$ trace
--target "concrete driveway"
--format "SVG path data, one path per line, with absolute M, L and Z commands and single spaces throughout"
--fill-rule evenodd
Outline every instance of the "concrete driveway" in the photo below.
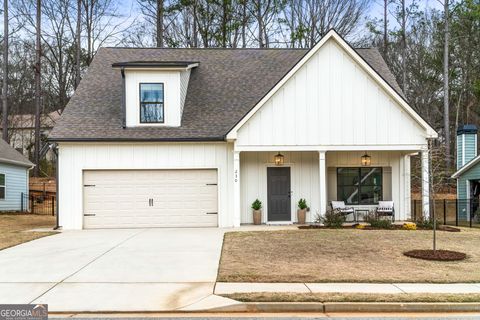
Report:
M 0 304 L 9 303 L 49 303 L 49 311 L 79 312 L 84 311 L 154 311 L 173 310 L 187 307 L 209 297 L 213 293 L 221 251 L 224 230 L 216 228 L 204 228 L 200 229 L 143 229 L 67 231 L 60 234 L 32 241 L 0 252 Z

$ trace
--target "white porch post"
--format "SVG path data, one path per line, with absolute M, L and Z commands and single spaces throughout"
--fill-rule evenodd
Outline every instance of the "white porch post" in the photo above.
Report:
M 405 201 L 403 219 L 407 219 L 412 217 L 411 212 L 411 160 L 410 155 L 405 155 L 404 158 L 404 175 Z
M 429 181 L 430 177 L 429 168 L 429 156 L 428 147 L 422 149 L 421 153 L 422 185 L 422 207 L 424 218 L 428 219 L 430 216 L 429 195 L 430 197 L 429 190 Z
M 233 227 L 240 227 L 240 223 L 241 219 L 240 217 L 241 209 L 241 205 L 240 201 L 241 197 L 240 190 L 240 151 L 234 151 L 233 158 L 233 200 L 234 204 L 233 219 Z
M 326 187 L 327 189 L 326 180 L 326 152 L 324 151 L 319 151 L 319 189 L 320 193 L 319 200 L 319 213 L 320 215 L 324 215 L 327 209 L 327 194 Z M 311 213 L 312 217 L 312 223 L 314 219 L 314 213 Z

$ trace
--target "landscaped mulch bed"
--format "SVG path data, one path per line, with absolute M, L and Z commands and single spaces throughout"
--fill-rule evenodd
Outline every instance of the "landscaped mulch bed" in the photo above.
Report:
M 429 250 L 413 250 L 405 252 L 404 251 L 404 255 L 409 257 L 426 260 L 443 261 L 452 261 L 463 260 L 466 258 L 466 254 L 461 252 L 454 251 L 448 250 L 435 250 L 437 251 Z

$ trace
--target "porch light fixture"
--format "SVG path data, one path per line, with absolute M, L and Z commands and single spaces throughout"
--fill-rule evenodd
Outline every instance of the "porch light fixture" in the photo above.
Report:
M 278 153 L 279 154 L 275 155 L 274 159 L 275 165 L 280 166 L 284 164 L 284 156 L 282 154 Z
M 361 165 L 364 166 L 370 166 L 371 164 L 371 156 L 369 156 L 366 152 L 361 158 Z

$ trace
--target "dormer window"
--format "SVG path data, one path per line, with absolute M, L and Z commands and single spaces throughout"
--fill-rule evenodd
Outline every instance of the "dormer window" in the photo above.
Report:
M 123 88 L 122 106 L 124 119 L 123 128 L 144 127 L 181 127 L 184 106 L 186 98 L 190 75 L 192 69 L 198 67 L 198 62 L 180 61 L 131 61 L 129 62 L 123 62 L 113 63 L 111 67 L 120 69 Z
M 140 123 L 164 123 L 164 83 L 140 83 Z

